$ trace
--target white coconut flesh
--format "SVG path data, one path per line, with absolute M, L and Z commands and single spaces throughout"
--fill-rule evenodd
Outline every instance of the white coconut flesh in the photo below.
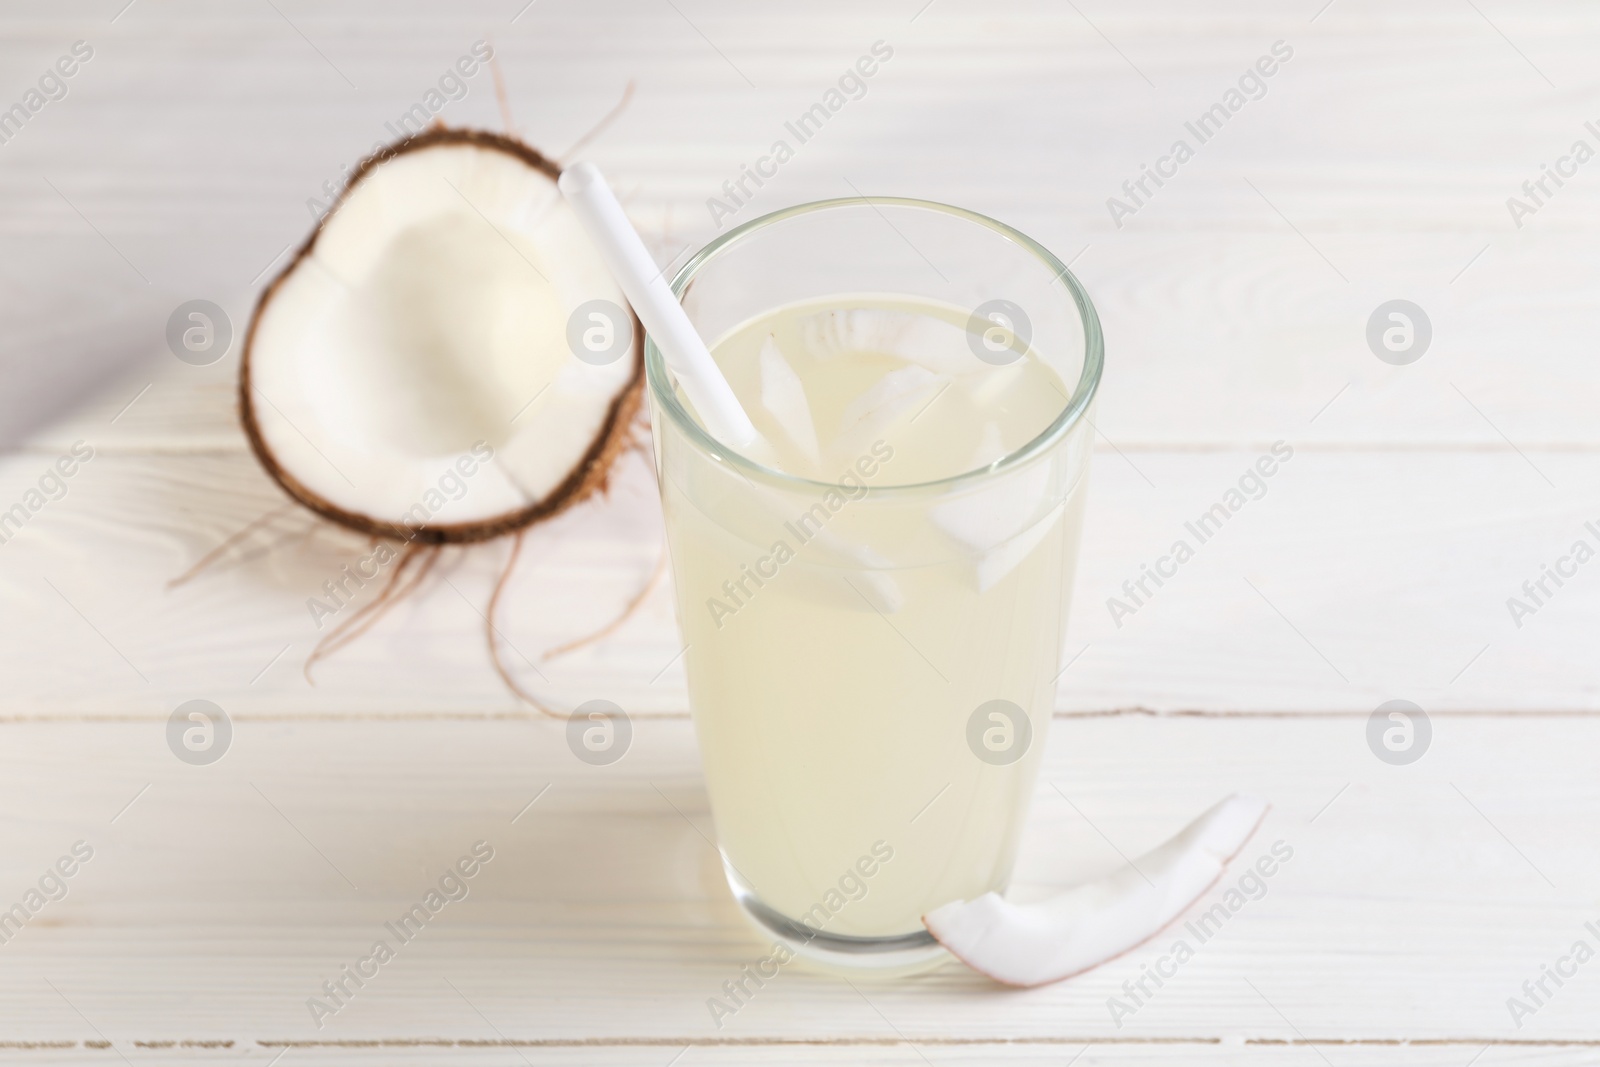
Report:
M 265 297 L 250 339 L 245 395 L 263 447 L 290 481 L 336 510 L 391 526 L 415 527 L 420 503 L 432 528 L 491 523 L 545 501 L 569 480 L 611 424 L 617 399 L 637 383 L 637 344 L 607 364 L 578 360 L 568 342 L 568 320 L 581 305 L 597 299 L 626 310 L 626 300 L 549 176 L 510 152 L 474 143 L 444 142 L 403 152 L 365 171 L 322 227 L 313 244 Z
M 1036 903 L 1015 904 L 992 892 L 971 901 L 952 902 L 924 915 L 924 925 L 946 948 L 972 968 L 1006 985 L 1037 986 L 1081 973 L 1118 956 L 1156 935 L 1208 890 L 1258 827 L 1268 807 L 1264 800 L 1235 794 L 1216 805 L 1171 839 L 1105 879 L 1080 885 Z

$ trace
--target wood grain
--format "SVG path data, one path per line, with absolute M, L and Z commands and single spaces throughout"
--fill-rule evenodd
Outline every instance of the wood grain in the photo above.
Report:
M 0 949 L 0 1063 L 1104 1064 L 1575 1065 L 1596 1060 L 1600 976 L 1583 971 L 1519 1030 L 1504 1003 L 1595 922 L 1600 572 L 1586 566 L 1517 627 L 1505 603 L 1600 522 L 1595 229 L 1600 219 L 1600 164 L 1588 164 L 1518 228 L 1505 203 L 1600 118 L 1592 71 L 1600 14 L 1581 0 L 1471 4 L 1076 2 L 737 5 L 725 0 L 244 5 L 94 1 L 0 15 L 1 108 L 79 38 L 97 54 L 0 154 L 0 511 L 19 501 L 77 440 L 97 453 L 0 551 L 0 906 L 16 899 L 78 838 L 97 849 L 68 894 Z M 572 759 L 557 724 L 516 703 L 487 667 L 481 615 L 506 546 L 447 554 L 429 586 L 306 680 L 300 669 L 319 635 L 304 602 L 369 546 L 290 508 L 245 453 L 232 406 L 236 353 L 207 368 L 179 364 L 164 347 L 166 318 L 182 300 L 214 299 L 241 332 L 257 291 L 311 224 L 307 206 L 477 39 L 494 41 L 517 131 L 562 155 L 635 83 L 633 103 L 582 153 L 605 167 L 664 265 L 716 234 L 705 204 L 878 38 L 895 57 L 735 218 L 855 190 L 958 202 L 1016 225 L 1074 264 L 1105 320 L 1108 354 L 1085 536 L 1055 721 L 1018 878 L 1029 893 L 1112 869 L 1227 791 L 1251 788 L 1275 802 L 1261 839 L 1293 842 L 1296 861 L 1120 1029 L 1105 1003 L 1162 953 L 1162 939 L 1079 979 L 1025 994 L 999 991 L 956 967 L 900 984 L 847 984 L 795 969 L 718 1030 L 703 1001 L 759 950 L 722 886 L 688 717 L 668 587 L 606 642 L 548 663 L 543 652 L 610 619 L 655 566 L 661 527 L 648 470 L 631 464 L 608 499 L 538 530 L 511 585 L 502 630 L 518 678 L 560 707 L 604 695 L 636 718 L 635 750 L 607 769 Z M 304 999 L 478 837 L 498 849 L 475 888 L 320 1032 Z M 1278 39 L 1295 50 L 1270 83 L 1119 229 L 1106 204 Z M 1107 604 L 1278 440 L 1295 458 L 1119 626 Z M 228 756 L 209 768 L 180 764 L 162 738 L 172 708 L 193 697 L 217 701 L 237 728 Z M 1433 748 L 1409 768 L 1383 765 L 1365 747 L 1365 717 L 1391 698 L 1415 700 L 1432 714 Z M 1380 363 L 1363 337 L 1373 309 L 1397 297 L 1425 308 L 1434 340 L 1415 365 Z M 499 130 L 504 123 L 486 72 L 440 118 Z M 232 534 L 265 523 L 192 581 L 167 585 Z
M 1126 450 L 1261 447 L 1281 438 L 1316 449 L 1391 448 L 1463 451 L 1600 452 L 1600 430 L 1591 414 L 1600 376 L 1585 340 L 1600 331 L 1600 314 L 1592 298 L 1600 277 L 1585 234 L 1529 234 L 1521 247 L 1478 262 L 1453 285 L 1450 278 L 1483 246 L 1463 237 L 1445 254 L 1412 242 L 1391 250 L 1379 236 L 1358 239 L 1364 253 L 1387 263 L 1384 277 L 1343 283 L 1292 234 L 1126 233 L 1109 240 L 1057 247 L 1065 259 L 1089 245 L 1075 268 L 1089 288 L 1107 332 L 1107 367 L 1095 421 L 1107 440 Z M 82 407 L 29 437 L 28 451 L 56 452 L 80 438 L 120 451 L 229 451 L 244 448 L 236 416 L 237 350 L 225 360 L 203 369 L 182 364 L 165 352 L 147 356 L 96 392 Z M 1377 360 L 1365 342 L 1366 320 L 1379 304 L 1399 296 L 1419 304 L 1430 318 L 1433 340 L 1420 362 L 1396 367 Z M 248 302 L 227 306 L 239 330 L 248 321 Z
M 1592 771 L 1597 721 L 1439 720 L 1431 751 L 1412 767 L 1387 767 L 1367 751 L 1360 720 L 1057 720 L 1028 826 L 1017 893 L 1029 894 L 1109 870 L 1159 840 L 1222 793 L 1248 788 L 1275 803 L 1247 858 L 1283 839 L 1295 855 L 1156 995 L 1117 1027 L 1106 1001 L 1186 933 L 1182 925 L 1099 971 L 1038 991 L 1002 992 L 956 965 L 904 983 L 848 983 L 788 969 L 718 1030 L 704 1004 L 725 977 L 762 951 L 723 888 L 688 722 L 642 720 L 626 757 L 604 769 L 579 763 L 552 722 L 387 723 L 377 745 L 371 723 L 240 723 L 227 756 L 209 767 L 184 766 L 167 751 L 160 723 L 7 725 L 0 793 L 10 818 L 3 883 L 20 888 L 80 837 L 96 847 L 67 896 L 5 946 L 0 1002 L 5 1035 L 28 1040 L 81 1040 L 94 1034 L 45 982 L 48 978 L 108 1039 L 260 1042 L 511 1039 L 568 1048 L 580 1042 L 650 1044 L 666 1059 L 687 1044 L 817 1042 L 929 1044 L 956 1063 L 983 1059 L 963 1043 L 1025 1041 L 1063 1062 L 1087 1043 L 1137 1041 L 1259 1043 L 1311 1040 L 1338 1062 L 1346 1042 L 1445 1042 L 1460 1063 L 1491 1042 L 1587 1042 L 1600 988 L 1582 975 L 1517 1030 L 1504 1001 L 1599 918 L 1590 893 L 1600 861 L 1582 829 L 1599 796 Z M 453 904 L 319 1032 L 304 1001 L 478 838 L 496 849 L 463 902 Z M 1496 1049 L 1512 1063 L 1536 1049 Z
M 1592 649 L 1600 618 L 1600 574 L 1582 568 L 1532 615 L 1514 619 L 1506 602 L 1558 558 L 1578 539 L 1600 544 L 1600 469 L 1582 453 L 1541 453 L 1532 461 L 1513 452 L 1300 451 L 1205 544 L 1190 528 L 1258 459 L 1253 451 L 1150 451 L 1126 454 L 1098 452 L 1057 707 L 1066 713 L 1140 709 L 1162 712 L 1361 713 L 1400 696 L 1439 712 L 1590 712 L 1597 704 Z M 340 617 L 316 620 L 306 602 L 372 550 L 369 543 L 289 507 L 246 454 L 98 455 L 0 551 L 0 595 L 34 625 L 16 628 L 0 650 L 0 715 L 165 717 L 179 702 L 201 695 L 242 716 L 524 714 L 488 666 L 482 613 L 508 554 L 505 543 L 445 552 L 438 575 L 356 643 L 321 662 L 310 685 L 300 670 L 315 643 Z M 660 587 L 622 628 L 602 642 L 546 663 L 544 652 L 609 623 L 648 579 L 661 548 L 654 484 L 643 464 L 632 459 L 608 497 L 536 530 L 509 587 L 500 629 L 516 676 L 561 709 L 602 696 L 636 713 L 682 713 L 686 708 L 670 587 Z M 48 462 L 28 453 L 0 460 L 0 499 L 19 500 Z M 1196 551 L 1173 580 L 1126 591 L 1181 538 Z M 226 539 L 266 515 L 272 519 L 183 586 L 167 585 Z M 373 581 L 351 603 L 376 596 Z
M 579 7 L 478 2 L 400 14 L 377 4 L 249 10 L 137 6 L 116 21 L 88 6 L 74 17 L 12 17 L 0 51 L 9 70 L 43 69 L 74 38 L 99 42 L 67 98 L 46 108 L 8 145 L 0 182 L 0 240 L 9 253 L 5 363 L 18 379 L 0 428 L 41 427 L 63 391 L 161 351 L 165 318 L 180 301 L 203 295 L 222 304 L 241 329 L 266 273 L 310 228 L 306 201 L 363 154 L 475 39 L 494 39 L 517 126 L 534 144 L 560 154 L 613 106 L 631 78 L 637 95 L 588 153 L 610 171 L 665 263 L 718 232 L 704 205 L 879 37 L 898 49 L 867 89 L 742 209 L 736 221 L 803 200 L 865 192 L 929 197 L 979 209 L 1017 225 L 1075 263 L 1105 315 L 1112 358 L 1103 418 L 1112 438 L 1169 443 L 1273 440 L 1351 383 L 1351 390 L 1311 431 L 1317 439 L 1492 444 L 1502 441 L 1448 386 L 1457 382 L 1519 446 L 1594 444 L 1580 399 L 1598 385 L 1583 340 L 1595 332 L 1595 260 L 1584 253 L 1600 211 L 1600 184 L 1583 171 L 1519 230 L 1504 203 L 1600 116 L 1600 102 L 1583 82 L 1600 18 L 1578 1 L 1478 12 L 1470 5 L 1307 4 L 1298 12 L 1263 3 L 1066 8 L 1040 3 L 871 7 L 833 2 L 751 13 L 722 2 L 673 7 L 616 0 Z M 1105 205 L 1279 38 L 1297 50 L 1253 100 L 1120 230 Z M 1362 338 L 1367 317 L 1380 302 L 1402 296 L 1422 304 L 1436 324 L 1435 350 L 1414 368 L 1391 369 L 1370 358 Z M 449 123 L 501 127 L 490 84 L 480 75 L 439 116 Z

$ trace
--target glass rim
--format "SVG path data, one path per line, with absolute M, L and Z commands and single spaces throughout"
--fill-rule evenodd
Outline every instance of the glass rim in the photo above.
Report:
M 885 205 L 933 211 L 982 226 L 1013 242 L 1038 259 L 1054 276 L 1051 284 L 1062 283 L 1077 306 L 1085 343 L 1083 366 L 1076 386 L 1057 417 L 1033 438 L 988 465 L 930 481 L 866 487 L 873 496 L 956 487 L 1017 468 L 1051 448 L 1084 418 L 1100 383 L 1104 363 L 1103 336 L 1098 316 L 1087 292 L 1065 264 L 1041 244 L 1016 229 L 980 213 L 934 201 L 901 197 L 857 196 L 811 201 L 772 212 L 742 224 L 705 245 L 677 272 L 669 286 L 679 301 L 702 267 L 718 255 L 761 229 L 786 220 L 839 207 Z M 648 332 L 645 338 L 645 376 L 657 410 L 664 411 L 697 448 L 722 462 L 788 488 L 826 491 L 855 487 L 798 476 L 763 464 L 712 437 L 679 402 L 661 353 Z

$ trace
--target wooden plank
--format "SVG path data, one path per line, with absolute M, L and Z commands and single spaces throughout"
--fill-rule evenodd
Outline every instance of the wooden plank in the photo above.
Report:
M 1452 286 L 1451 278 L 1481 246 L 1469 238 L 1441 246 L 1389 247 L 1387 238 L 1348 239 L 1350 255 L 1388 263 L 1384 276 L 1346 286 L 1292 234 L 1122 234 L 1114 241 L 1094 242 L 1077 265 L 1104 319 L 1108 340 L 1107 368 L 1095 423 L 1119 449 L 1263 446 L 1281 438 L 1310 447 L 1381 447 L 1553 451 L 1600 449 L 1589 398 L 1600 391 L 1600 371 L 1588 352 L 1587 339 L 1600 331 L 1600 312 L 1592 299 L 1600 269 L 1577 235 L 1545 235 L 1481 260 Z M 80 438 L 115 451 L 234 451 L 245 447 L 236 418 L 236 353 L 212 367 L 189 367 L 164 352 L 108 383 L 89 403 L 31 437 L 29 451 L 59 451 Z M 1394 367 L 1375 358 L 1364 339 L 1367 319 L 1380 304 L 1399 295 L 1418 303 L 1430 317 L 1434 340 L 1419 363 Z M 228 308 L 239 330 L 248 320 L 250 304 L 241 299 Z
M 1362 719 L 1058 719 L 1025 836 L 1016 892 L 1025 895 L 1107 871 L 1158 841 L 1224 792 L 1247 788 L 1275 803 L 1247 858 L 1283 839 L 1295 855 L 1204 944 L 1181 924 L 1104 969 L 1038 991 L 1001 991 L 956 965 L 903 983 L 848 983 L 798 968 L 786 969 L 718 1029 L 704 1002 L 763 947 L 741 921 L 722 883 L 689 722 L 641 720 L 627 756 L 606 768 L 583 765 L 565 748 L 560 723 L 530 722 L 238 723 L 227 755 L 205 768 L 179 763 L 156 723 L 0 725 L 0 883 L 9 902 L 79 838 L 95 848 L 59 900 L 0 949 L 0 1033 L 17 1041 L 224 1041 L 254 1051 L 291 1041 L 529 1041 L 576 1059 L 578 1043 L 647 1045 L 662 1063 L 686 1045 L 845 1041 L 896 1063 L 914 1058 L 899 1040 L 963 1063 L 982 1057 L 962 1042 L 1037 1042 L 1012 1054 L 1063 1063 L 1089 1042 L 1112 1063 L 1246 1044 L 1266 1062 L 1310 1062 L 1313 1051 L 1279 1042 L 1320 1041 L 1334 1062 L 1389 1062 L 1394 1041 L 1427 1044 L 1411 1062 L 1464 1062 L 1491 1042 L 1544 1042 L 1557 1047 L 1497 1046 L 1489 1062 L 1563 1062 L 1561 1044 L 1592 1042 L 1600 985 L 1583 970 L 1517 1029 L 1505 1002 L 1600 919 L 1589 891 L 1600 868 L 1587 823 L 1599 795 L 1590 764 L 1600 732 L 1597 720 L 1440 719 L 1427 757 L 1407 768 L 1382 764 L 1366 748 Z M 318 1031 L 305 1004 L 323 980 L 384 935 L 384 925 L 479 838 L 495 847 L 464 901 L 453 904 Z M 1107 1004 L 1180 938 L 1196 942 L 1194 958 L 1117 1026 Z M 1120 1042 L 1178 1042 L 1129 1053 Z
M 1321 1050 L 1341 1067 L 1457 1067 L 1481 1052 L 1478 1062 L 1496 1067 L 1579 1067 L 1593 1062 L 1589 1049 L 1455 1043 L 1418 1046 L 1397 1042 L 1373 1047 L 1332 1043 L 1314 1046 L 1291 1043 L 1176 1043 L 1125 1045 L 1077 1042 L 1019 1045 L 982 1042 L 865 1045 L 853 1042 L 714 1047 L 660 1044 L 639 1047 L 581 1044 L 562 1047 L 531 1043 L 496 1048 L 492 1038 L 459 1042 L 443 1039 L 382 1043 L 367 1047 L 328 1049 L 293 1048 L 291 1062 L 304 1065 L 470 1064 L 474 1067 L 526 1067 L 530 1062 L 553 1067 L 581 1064 L 591 1067 L 717 1067 L 756 1064 L 787 1067 L 832 1064 L 889 1067 L 1002 1064 L 1023 1067 L 1059 1067 L 1074 1060 L 1084 1067 L 1139 1067 L 1175 1063 L 1225 1067 L 1244 1062 L 1263 1067 L 1297 1067 L 1321 1062 L 1314 1053 Z M 283 1046 L 239 1043 L 229 1048 L 212 1050 L 177 1045 L 147 1048 L 136 1045 L 116 1047 L 130 1063 L 170 1063 L 177 1054 L 186 1065 L 269 1063 Z M 66 1066 L 105 1064 L 114 1052 L 74 1042 L 74 1048 L 29 1049 L 27 1062 Z
M 1585 113 L 1547 85 L 1581 86 L 1596 17 L 1578 0 L 1521 12 L 1491 11 L 1495 24 L 1466 7 L 1400 10 L 1342 4 L 1313 23 L 1261 2 L 1202 11 L 1171 3 L 1078 12 L 1037 1 L 978 10 L 946 5 L 892 12 L 839 2 L 755 13 L 729 3 L 699 2 L 683 12 L 610 6 L 529 11 L 513 25 L 502 4 L 479 3 L 385 19 L 392 9 L 372 3 L 331 15 L 290 5 L 285 11 L 322 50 L 321 56 L 271 11 L 133 12 L 109 31 L 89 20 L 15 19 L 5 58 L 20 69 L 49 64 L 61 44 L 95 31 L 106 43 L 65 105 L 45 111 L 20 142 L 14 180 L 28 196 L 5 217 L 13 229 L 65 226 L 71 214 L 32 178 L 49 152 L 71 161 L 86 176 L 132 166 L 130 184 L 93 183 L 85 214 L 151 224 L 199 218 L 235 226 L 303 222 L 306 197 L 373 140 L 473 41 L 492 33 L 502 56 L 515 117 L 534 142 L 559 153 L 609 107 L 629 76 L 640 81 L 638 101 L 595 151 L 709 224 L 703 202 L 879 37 L 898 49 L 880 76 L 752 205 L 754 211 L 840 191 L 839 162 L 920 193 L 937 187 L 981 208 L 1012 203 L 1040 216 L 1069 212 L 1079 228 L 1113 229 L 1104 202 L 1280 38 L 1297 48 L 1261 99 L 1245 106 L 1184 176 L 1201 203 L 1187 203 L 1177 184 L 1154 202 L 1173 209 L 1138 217 L 1139 226 L 1272 226 L 1235 171 L 1261 166 L 1288 176 L 1315 207 L 1305 224 L 1315 229 L 1470 230 L 1511 224 L 1503 200 L 1581 132 Z M 181 158 L 124 126 L 131 110 L 160 107 L 144 116 L 174 132 L 229 113 L 248 113 L 254 125 L 211 141 L 214 151 Z M 446 121 L 499 126 L 500 114 L 485 84 L 473 80 L 465 99 L 444 106 Z M 1600 199 L 1575 187 L 1539 223 L 1575 229 L 1592 224 Z M 1004 146 L 1017 164 L 997 171 L 992 153 L 948 151 L 961 142 Z M 262 257 L 218 249 L 242 268 Z M 187 91 L 203 79 L 213 92 Z
M 1310 417 L 1348 383 L 1350 391 L 1305 433 L 1314 440 L 1462 444 L 1595 445 L 1580 399 L 1599 384 L 1583 346 L 1595 332 L 1595 263 L 1584 242 L 1600 214 L 1600 186 L 1577 177 L 1519 230 L 1504 203 L 1584 131 L 1595 101 L 1571 101 L 1545 84 L 1580 85 L 1593 46 L 1594 14 L 1575 2 L 1482 16 L 1468 6 L 1395 12 L 1341 3 L 1310 23 L 1260 3 L 1201 13 L 1165 4 L 1130 13 L 1021 4 L 978 11 L 936 4 L 918 18 L 841 4 L 751 16 L 725 4 L 697 3 L 694 12 L 535 8 L 513 24 L 498 4 L 400 16 L 374 6 L 335 16 L 288 10 L 325 58 L 272 12 L 131 12 L 113 26 L 55 18 L 20 20 L 0 51 L 10 69 L 43 68 L 65 44 L 88 33 L 103 43 L 64 101 L 49 106 L 7 148 L 0 226 L 11 284 L 0 305 L 10 326 L 0 357 L 18 384 L 0 404 L 0 430 L 33 425 L 74 386 L 159 351 L 167 314 L 199 295 L 223 304 L 240 331 L 271 265 L 310 229 L 307 205 L 475 40 L 494 35 L 518 124 L 534 142 L 560 152 L 612 106 L 631 77 L 639 84 L 633 104 L 590 151 L 614 175 L 665 263 L 718 232 L 704 205 L 877 38 L 894 39 L 897 58 L 741 212 L 738 221 L 795 202 L 862 191 L 926 196 L 977 208 L 1014 223 L 1076 263 L 1104 312 L 1113 356 L 1102 419 L 1114 441 L 1231 443 L 1275 439 L 1283 416 Z M 1298 46 L 1262 100 L 1252 102 L 1121 230 L 1105 205 L 1279 37 Z M 183 368 L 205 414 L 151 392 L 118 423 L 129 440 L 155 447 L 238 447 L 223 379 Z M 1435 349 L 1413 368 L 1383 366 L 1362 341 L 1367 316 L 1395 296 L 1419 302 L 1435 323 Z M 441 118 L 499 128 L 500 114 L 481 74 Z M 152 378 L 140 372 L 102 402 L 108 418 Z M 205 151 L 175 150 L 202 135 Z
M 1600 575 L 1583 566 L 1533 614 L 1514 620 L 1506 602 L 1555 563 L 1600 520 L 1600 472 L 1584 454 L 1300 451 L 1204 544 L 1189 527 L 1227 495 L 1258 457 L 1252 452 L 1164 451 L 1097 455 L 1069 635 L 1058 706 L 1063 711 L 1352 712 L 1403 696 L 1435 711 L 1595 711 L 1597 692 L 1591 648 L 1600 614 Z M 96 457 L 0 551 L 0 598 L 29 625 L 11 627 L 0 651 L 5 716 L 164 716 L 181 701 L 203 696 L 240 715 L 518 713 L 518 705 L 488 667 L 482 612 L 508 553 L 505 543 L 446 552 L 435 577 L 361 640 L 320 664 L 308 685 L 300 665 L 338 618 L 315 620 L 306 602 L 370 551 L 370 544 L 290 508 L 245 454 Z M 647 579 L 659 556 L 660 518 L 651 476 L 633 459 L 608 499 L 575 511 L 533 534 L 505 598 L 506 659 L 525 683 L 563 709 L 602 696 L 638 714 L 684 711 L 679 638 L 668 587 L 656 590 L 635 618 L 600 644 L 545 663 L 543 652 L 610 622 Z M 48 465 L 44 455 L 13 455 L 0 463 L 0 501 L 19 501 Z M 274 518 L 184 586 L 168 582 L 262 515 Z M 1143 575 L 1184 539 L 1195 554 L 1159 589 Z M 353 604 L 376 595 L 370 582 Z

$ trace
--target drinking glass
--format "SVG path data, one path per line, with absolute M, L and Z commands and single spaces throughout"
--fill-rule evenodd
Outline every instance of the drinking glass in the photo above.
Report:
M 718 237 L 684 266 L 671 283 L 693 322 L 711 345 L 749 321 L 796 302 L 831 301 L 841 307 L 913 299 L 937 304 L 965 322 L 974 360 L 1002 367 L 1028 349 L 1060 378 L 1059 413 L 1041 433 L 988 466 L 916 485 L 896 481 L 893 438 L 876 442 L 833 480 L 811 480 L 773 469 L 713 439 L 688 410 L 655 346 L 647 340 L 646 365 L 657 468 L 683 638 L 690 705 L 727 881 L 748 918 L 793 952 L 845 968 L 912 971 L 944 959 L 920 917 L 941 904 L 1006 889 L 1046 739 L 1059 675 L 1092 440 L 1088 417 L 1102 371 L 1103 342 L 1095 310 L 1080 284 L 1054 255 L 1018 231 L 974 212 L 925 201 L 873 197 L 814 202 L 769 214 Z M 917 418 L 939 419 L 936 403 Z

